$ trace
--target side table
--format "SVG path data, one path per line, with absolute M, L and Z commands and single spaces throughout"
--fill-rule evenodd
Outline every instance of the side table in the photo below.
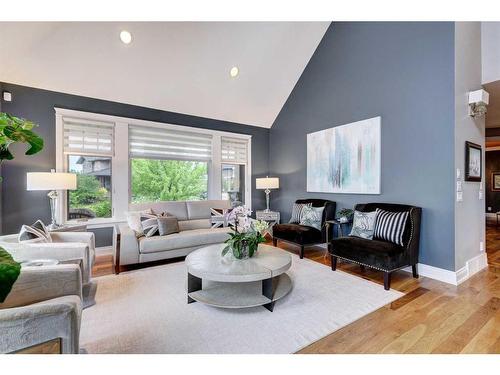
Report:
M 273 235 L 272 228 L 275 224 L 279 224 L 280 222 L 280 212 L 274 211 L 257 210 L 256 213 L 256 220 L 260 220 L 268 222 L 269 226 L 268 231 L 267 231 L 271 236 Z

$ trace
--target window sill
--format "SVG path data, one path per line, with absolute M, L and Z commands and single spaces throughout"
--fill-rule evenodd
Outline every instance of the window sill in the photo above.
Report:
M 64 224 L 72 225 L 79 224 L 83 224 L 87 225 L 87 227 L 91 229 L 100 228 L 113 227 L 114 225 L 121 224 L 126 222 L 126 220 L 122 219 L 121 220 L 116 218 L 96 218 L 98 219 L 80 220 L 67 220 Z

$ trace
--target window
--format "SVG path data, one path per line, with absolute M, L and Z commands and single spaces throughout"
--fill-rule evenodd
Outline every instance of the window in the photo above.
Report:
M 221 166 L 222 168 L 222 199 L 229 199 L 235 207 L 237 205 L 245 204 L 245 195 L 246 190 L 245 187 L 246 175 L 245 170 L 248 160 L 248 140 L 229 137 L 221 137 L 221 159 L 223 163 Z
M 204 200 L 208 198 L 208 163 L 200 161 L 170 160 L 136 159 L 131 159 L 131 185 L 132 203 L 163 201 L 190 200 Z
M 234 206 L 245 204 L 245 165 L 229 164 L 222 164 L 222 200 L 230 200 Z
M 57 218 L 62 222 L 87 218 L 89 227 L 104 227 L 126 220 L 126 212 L 130 210 L 130 204 L 160 201 L 191 200 L 209 200 L 229 199 L 235 204 L 245 204 L 251 207 L 251 137 L 247 135 L 106 115 L 56 108 L 56 169 L 77 173 L 78 189 L 63 193 L 62 205 L 58 205 Z
M 74 155 L 68 155 L 68 171 L 77 174 L 77 189 L 68 192 L 68 203 L 67 220 L 80 219 L 105 218 L 112 218 L 112 191 L 111 178 L 112 174 L 111 157 Z

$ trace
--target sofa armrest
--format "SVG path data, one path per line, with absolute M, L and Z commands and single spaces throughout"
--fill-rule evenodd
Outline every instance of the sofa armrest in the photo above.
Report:
M 60 264 L 62 265 L 33 267 L 22 267 L 20 275 L 14 284 L 11 291 L 4 302 L 0 304 L 0 309 L 22 306 L 63 296 L 71 295 L 75 295 L 81 298 L 82 294 L 82 279 L 80 267 L 75 264 Z
M 53 243 L 69 243 L 73 242 L 86 243 L 91 250 L 95 250 L 95 234 L 92 232 L 51 232 L 51 236 Z
M 118 273 L 120 265 L 134 264 L 139 263 L 139 243 L 135 232 L 126 224 L 115 226 L 113 239 L 114 243 L 114 257 L 115 272 Z
M 57 243 L 37 243 L 17 244 L 14 246 L 10 246 L 6 249 L 13 257 L 16 261 L 21 262 L 26 260 L 43 259 L 55 259 L 61 261 L 65 261 L 77 259 L 82 259 L 82 273 L 83 283 L 87 284 L 91 277 L 91 271 L 94 261 L 95 254 L 91 250 L 86 242 L 69 242 Z
M 412 207 L 409 212 L 410 226 L 410 237 L 408 243 L 406 247 L 408 254 L 410 264 L 417 264 L 419 259 L 419 254 L 421 222 L 422 209 L 419 207 Z
M 81 316 L 81 301 L 79 296 L 64 296 L 33 304 L 26 306 L 0 310 L 0 349 L 0 353 L 8 353 L 17 351 L 31 346 L 40 344 L 57 338 L 61 339 L 61 352 L 76 354 L 79 352 L 79 336 Z

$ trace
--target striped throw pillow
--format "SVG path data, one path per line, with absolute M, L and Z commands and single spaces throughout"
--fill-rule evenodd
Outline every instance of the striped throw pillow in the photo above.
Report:
M 398 245 L 403 246 L 403 235 L 406 223 L 409 213 L 407 212 L 391 212 L 380 209 L 376 209 L 376 220 L 374 234 L 374 238 L 394 243 Z
M 308 203 L 302 204 L 294 203 L 292 210 L 292 213 L 289 223 L 293 223 L 297 224 L 300 223 L 302 214 L 302 210 L 305 206 L 310 207 L 312 206 L 312 203 Z

